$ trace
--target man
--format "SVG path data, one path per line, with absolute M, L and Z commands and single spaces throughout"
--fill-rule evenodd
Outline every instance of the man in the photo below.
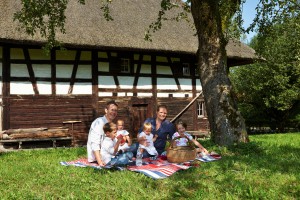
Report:
M 98 166 L 103 166 L 105 165 L 102 160 L 100 154 L 101 144 L 105 136 L 105 134 L 103 128 L 104 124 L 111 122 L 116 118 L 118 106 L 115 101 L 108 101 L 105 110 L 105 115 L 94 120 L 91 125 L 89 132 L 87 144 L 87 149 L 88 161 L 91 162 L 96 162 L 100 165 Z
M 147 118 L 144 123 L 151 123 L 152 129 L 151 131 L 153 135 L 157 135 L 157 139 L 155 140 L 154 145 L 159 155 L 161 155 L 165 150 L 165 148 L 167 140 L 171 140 L 172 136 L 176 131 L 175 127 L 170 121 L 166 119 L 168 111 L 166 105 L 159 105 L 157 108 L 155 117 Z M 138 143 L 134 143 L 130 148 L 130 152 L 131 150 L 135 156 L 138 148 Z M 144 151 L 143 156 L 143 157 L 147 157 L 152 156 L 146 152 L 148 151 Z M 142 127 L 139 129 L 139 133 L 142 132 L 143 128 Z

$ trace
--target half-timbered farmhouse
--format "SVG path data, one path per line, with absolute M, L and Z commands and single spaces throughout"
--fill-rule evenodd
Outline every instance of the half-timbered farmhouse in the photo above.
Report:
M 17 129 L 67 127 L 73 136 L 74 145 L 85 145 L 90 124 L 97 117 L 103 115 L 106 101 L 112 99 L 119 104 L 118 118 L 125 119 L 126 128 L 134 137 L 145 118 L 154 115 L 158 104 L 165 104 L 169 107 L 168 119 L 172 119 L 177 115 L 188 122 L 188 130 L 208 130 L 208 124 L 202 95 L 198 96 L 201 92 L 201 85 L 196 68 L 196 54 L 198 42 L 193 30 L 187 22 L 165 21 L 161 30 L 152 35 L 152 42 L 144 41 L 144 34 L 147 27 L 156 19 L 160 4 L 159 0 L 118 0 L 112 1 L 111 10 L 113 21 L 105 21 L 101 9 L 100 1 L 94 0 L 87 0 L 85 5 L 80 5 L 77 0 L 70 0 L 66 13 L 66 34 L 57 33 L 57 38 L 67 50 L 52 50 L 49 55 L 45 54 L 42 48 L 46 41 L 38 35 L 29 36 L 19 29 L 19 23 L 13 20 L 13 14 L 21 8 L 20 1 L 0 0 L 0 41 L 1 111 L 1 130 Z M 245 44 L 231 42 L 227 45 L 228 67 L 251 63 L 255 52 Z

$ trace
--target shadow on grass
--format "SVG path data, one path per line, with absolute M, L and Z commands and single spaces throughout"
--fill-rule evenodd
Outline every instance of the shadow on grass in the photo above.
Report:
M 252 182 L 242 178 L 252 177 L 258 184 L 261 180 L 265 185 L 270 181 L 277 182 L 271 178 L 273 174 L 278 174 L 282 177 L 287 176 L 299 177 L 300 165 L 300 148 L 287 145 L 266 144 L 258 142 L 252 142 L 244 144 L 240 144 L 223 149 L 217 150 L 218 147 L 213 147 L 215 151 L 222 154 L 222 158 L 221 160 L 208 163 L 202 163 L 203 168 L 201 169 L 194 168 L 174 174 L 170 179 L 172 179 L 172 188 L 169 188 L 170 193 L 167 195 L 171 198 L 184 198 L 201 197 L 205 198 L 208 192 L 213 188 L 217 187 L 222 193 L 231 192 L 235 190 L 240 190 L 240 197 L 245 197 L 251 193 L 248 189 L 252 187 Z M 281 191 L 287 195 L 296 197 L 300 192 L 298 184 L 300 182 L 289 180 L 288 184 L 281 186 Z M 258 190 L 256 196 L 258 198 L 266 195 L 263 190 Z M 213 144 L 209 141 L 204 141 L 200 144 L 209 147 Z M 278 182 L 282 185 L 282 180 Z M 213 186 L 209 186 L 210 182 Z

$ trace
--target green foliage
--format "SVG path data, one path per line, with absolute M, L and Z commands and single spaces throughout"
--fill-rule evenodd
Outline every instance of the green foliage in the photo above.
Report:
M 281 23 L 287 18 L 291 18 L 291 17 L 299 15 L 300 9 L 300 4 L 299 0 L 260 0 L 257 6 L 256 7 L 256 15 L 253 21 L 250 25 L 250 26 L 245 29 L 242 26 L 242 24 L 238 24 L 241 26 L 239 28 L 245 32 L 249 33 L 251 31 L 255 30 L 260 33 L 264 33 L 262 34 L 268 33 L 270 27 L 275 24 Z M 243 0 L 241 5 L 243 5 L 243 3 L 247 0 Z
M 158 15 L 156 21 L 152 22 L 147 29 L 145 33 L 144 38 L 146 41 L 152 41 L 152 34 L 161 29 L 162 25 L 163 25 L 163 21 L 172 20 L 177 21 L 181 20 L 185 20 L 191 27 L 193 30 L 194 28 L 188 16 L 188 13 L 190 13 L 190 1 L 182 2 L 178 3 L 170 0 L 161 0 L 161 8 L 158 12 Z M 177 11 L 171 16 L 173 17 L 166 17 L 166 13 L 171 10 L 175 10 L 176 7 Z
M 25 30 L 26 34 L 33 36 L 39 33 L 42 37 L 47 39 L 47 43 L 45 49 L 48 51 L 54 47 L 62 46 L 56 39 L 56 31 L 60 31 L 61 33 L 65 33 L 65 26 L 64 28 L 66 18 L 65 13 L 66 7 L 67 9 L 68 0 L 21 0 L 22 9 L 14 14 L 14 20 L 20 22 L 21 26 L 20 28 Z M 79 4 L 83 4 L 86 2 L 83 0 L 78 0 Z
M 250 45 L 254 48 L 264 61 L 248 66 L 242 67 L 232 70 L 231 77 L 234 86 L 238 94 L 241 111 L 246 120 L 251 125 L 255 118 L 263 124 L 268 123 L 271 127 L 275 124 L 282 130 L 292 115 L 296 114 L 292 112 L 299 106 L 300 96 L 300 41 L 300 34 L 299 17 L 295 17 L 290 19 L 286 19 L 283 23 L 275 25 L 269 28 L 268 34 L 258 34 L 258 36 L 252 40 Z
M 216 1 L 211 4 L 218 4 L 220 9 L 221 21 L 222 21 L 221 28 L 227 38 L 233 37 L 236 38 L 241 34 L 252 30 L 256 27 L 258 27 L 260 33 L 267 31 L 269 26 L 282 21 L 282 19 L 299 14 L 300 8 L 300 4 L 298 0 L 264 0 L 260 1 L 256 8 L 257 14 L 252 24 L 246 29 L 242 28 L 243 22 L 242 15 L 243 3 L 247 0 L 227 0 L 225 1 Z M 32 35 L 39 33 L 43 38 L 47 39 L 46 50 L 49 50 L 54 47 L 60 46 L 60 43 L 56 39 L 56 31 L 60 31 L 61 33 L 65 33 L 65 11 L 69 0 L 21 0 L 22 5 L 22 9 L 14 15 L 14 20 L 21 22 L 21 28 L 24 29 L 27 34 Z M 167 0 L 161 0 L 161 8 L 158 12 L 158 16 L 156 21 L 150 24 L 145 33 L 145 39 L 151 41 L 151 34 L 157 31 L 161 28 L 163 20 L 186 20 L 193 29 L 195 27 L 187 15 L 193 5 L 191 0 L 188 0 L 183 2 Z M 113 17 L 110 14 L 110 5 L 113 0 L 101 0 L 103 16 L 109 21 L 113 21 Z M 174 8 L 180 8 L 182 11 L 175 11 L 173 17 L 167 18 L 165 15 L 167 11 L 174 11 Z M 85 0 L 78 0 L 78 3 L 85 4 Z
M 1 199 L 121 199 L 167 199 L 281 199 L 297 199 L 300 195 L 300 148 L 300 133 L 295 134 L 279 134 L 250 136 L 250 143 L 236 145 L 229 147 L 219 147 L 206 140 L 200 142 L 208 149 L 221 153 L 222 159 L 216 162 L 200 163 L 200 167 L 196 167 L 183 171 L 178 172 L 166 179 L 160 180 L 154 180 L 142 174 L 129 171 L 97 170 L 90 168 L 69 167 L 61 166 L 58 162 L 72 160 L 86 156 L 86 148 L 51 149 L 45 150 L 30 150 L 4 153 L 0 153 L 0 186 Z
M 102 0 L 102 4 L 101 9 L 106 20 L 109 21 L 113 21 L 113 17 L 110 15 L 110 11 L 109 7 L 111 3 L 111 0 Z

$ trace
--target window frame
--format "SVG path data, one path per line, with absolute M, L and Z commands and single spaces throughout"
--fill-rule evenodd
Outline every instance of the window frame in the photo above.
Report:
M 200 118 L 205 118 L 206 113 L 205 110 L 205 104 L 203 100 L 198 100 L 197 103 L 197 117 Z
M 126 58 L 122 57 L 124 58 L 120 58 L 120 72 L 123 73 L 130 73 L 131 69 L 130 62 L 130 58 Z M 127 65 L 123 64 L 125 63 L 124 61 L 128 62 L 127 63 Z M 124 69 L 127 67 L 127 70 Z
M 182 63 L 182 72 L 183 76 L 190 76 L 191 74 L 191 68 L 190 63 Z

